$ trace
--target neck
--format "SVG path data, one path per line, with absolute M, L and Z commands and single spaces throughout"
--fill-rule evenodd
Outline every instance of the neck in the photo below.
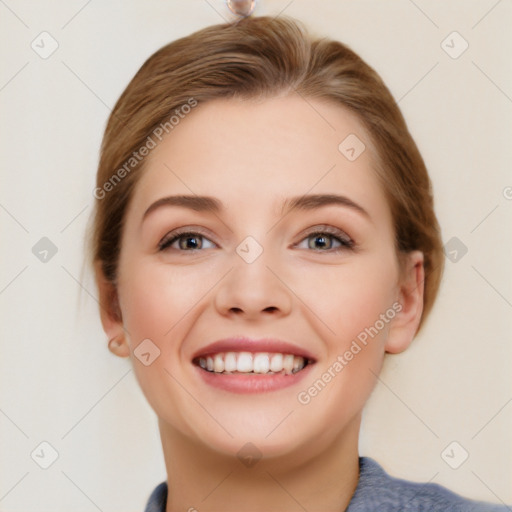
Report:
M 168 497 L 166 512 L 189 511 L 211 512 L 215 511 L 232 512 L 243 510 L 267 512 L 299 511 L 318 512 L 344 512 L 357 486 L 359 476 L 358 439 L 360 420 L 358 415 L 341 433 L 334 441 L 321 448 L 301 449 L 296 453 L 277 458 L 261 459 L 256 463 L 247 467 L 234 457 L 221 454 L 185 436 L 160 420 L 160 431 L 167 473 Z

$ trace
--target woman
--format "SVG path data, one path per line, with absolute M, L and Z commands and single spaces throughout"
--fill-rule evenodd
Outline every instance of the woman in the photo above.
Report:
M 158 420 L 168 478 L 151 495 L 146 512 L 188 510 L 314 511 L 423 510 L 508 510 L 502 506 L 473 502 L 434 484 L 420 484 L 392 478 L 371 458 L 358 456 L 358 440 L 362 409 L 374 387 L 386 353 L 400 353 L 407 348 L 431 311 L 443 269 L 442 243 L 426 168 L 395 101 L 377 74 L 353 52 L 339 42 L 312 39 L 299 24 L 290 19 L 261 17 L 210 27 L 165 46 L 148 59 L 119 98 L 106 127 L 98 173 L 91 253 L 100 295 L 101 319 L 113 354 L 131 358 L 138 381 Z

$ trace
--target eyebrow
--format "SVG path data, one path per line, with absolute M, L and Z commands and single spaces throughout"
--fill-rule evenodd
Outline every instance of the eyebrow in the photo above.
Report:
M 349 198 L 345 196 L 333 194 L 314 194 L 310 195 L 306 195 L 290 198 L 284 201 L 281 211 L 281 215 L 284 215 L 294 210 L 298 210 L 307 211 L 317 209 L 326 206 L 336 205 L 339 206 L 347 207 L 357 212 L 370 219 L 369 213 L 361 206 Z
M 280 214 L 283 216 L 295 210 L 308 211 L 331 205 L 343 206 L 351 209 L 370 219 L 369 213 L 361 206 L 345 196 L 333 194 L 311 194 L 286 199 L 283 203 Z M 143 220 L 152 212 L 159 208 L 173 206 L 186 208 L 200 212 L 210 212 L 216 214 L 220 213 L 224 208 L 222 202 L 215 198 L 209 196 L 187 195 L 176 195 L 174 196 L 168 196 L 157 200 L 148 207 L 143 216 Z

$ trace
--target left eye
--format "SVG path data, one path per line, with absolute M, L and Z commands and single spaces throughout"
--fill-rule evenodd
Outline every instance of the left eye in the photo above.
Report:
M 309 234 L 302 240 L 307 242 L 307 248 L 322 252 L 335 251 L 347 248 L 349 249 L 353 247 L 353 241 L 341 232 L 337 235 L 329 232 L 320 231 Z M 337 248 L 332 246 L 337 242 Z M 296 247 L 300 248 L 300 244 Z M 316 248 L 314 244 L 318 244 Z

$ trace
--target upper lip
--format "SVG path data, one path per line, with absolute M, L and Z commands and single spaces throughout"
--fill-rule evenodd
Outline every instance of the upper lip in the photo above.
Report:
M 192 359 L 200 357 L 204 357 L 211 354 L 226 352 L 278 353 L 291 354 L 302 357 L 307 360 L 314 362 L 315 358 L 309 351 L 299 346 L 289 342 L 273 338 L 268 338 L 254 339 L 241 336 L 236 337 L 221 339 L 202 347 L 195 352 Z

